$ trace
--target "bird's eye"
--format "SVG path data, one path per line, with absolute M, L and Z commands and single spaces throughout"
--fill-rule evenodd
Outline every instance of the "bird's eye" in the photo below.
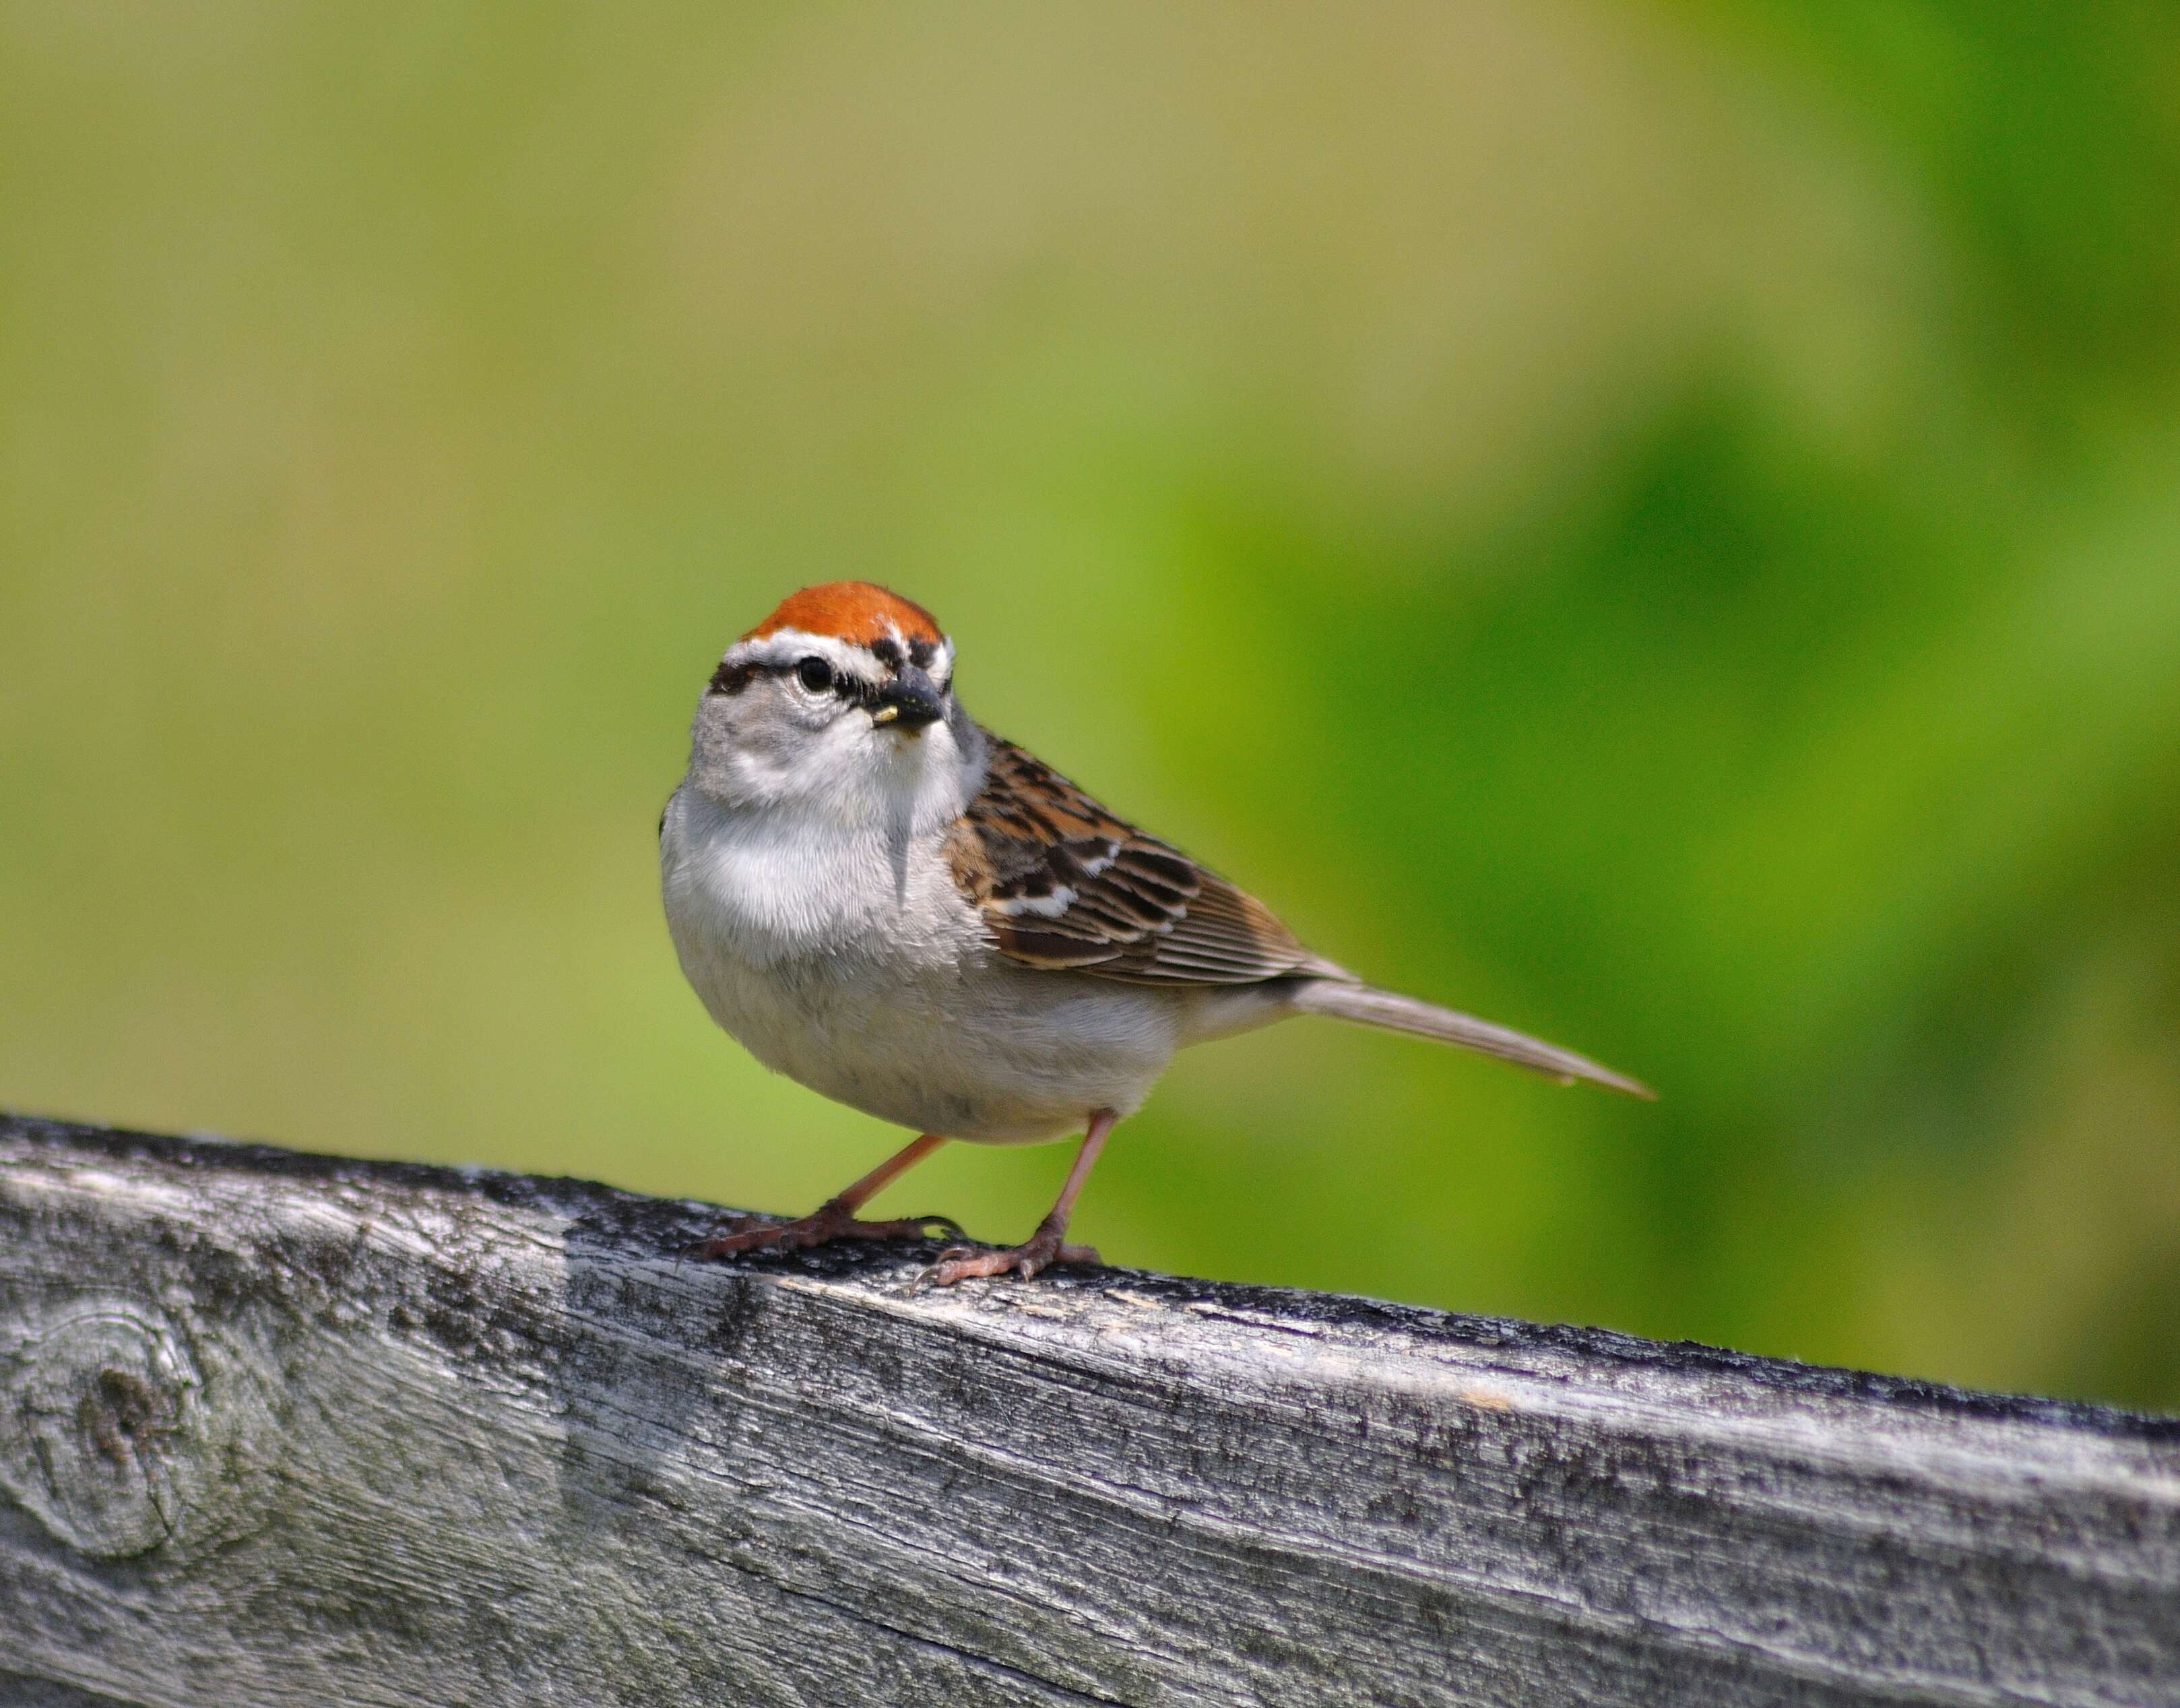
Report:
M 802 658 L 795 666 L 796 675 L 801 685 L 812 693 L 825 693 L 834 684 L 834 672 L 829 664 L 822 658 L 812 655 Z

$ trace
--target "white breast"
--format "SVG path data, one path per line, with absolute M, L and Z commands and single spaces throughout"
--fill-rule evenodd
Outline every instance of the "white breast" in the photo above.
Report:
M 893 840 L 783 813 L 735 812 L 686 787 L 669 802 L 661 838 L 662 884 L 670 931 L 685 972 L 716 1021 L 768 1066 L 850 1106 L 917 1130 L 988 1142 L 1027 1142 L 1079 1131 L 1094 1109 L 1130 1113 L 1140 1105 L 1179 1043 L 1191 1003 L 1180 994 L 1022 967 L 997 956 L 951 875 L 941 834 Z

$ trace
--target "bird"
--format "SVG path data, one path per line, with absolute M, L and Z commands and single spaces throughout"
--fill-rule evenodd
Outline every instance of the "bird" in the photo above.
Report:
M 1115 1125 L 1137 1110 L 1179 1049 L 1301 1016 L 1324 1016 L 1456 1044 L 1568 1083 L 1582 1080 L 1647 1099 L 1648 1087 L 1582 1055 L 1472 1016 L 1377 987 L 1303 945 L 1263 902 L 1175 847 L 1117 815 L 1024 748 L 978 725 L 956 697 L 955 644 L 924 607 L 876 584 L 850 580 L 801 588 L 726 649 L 697 700 L 687 770 L 659 818 L 660 884 L 669 932 L 683 972 L 714 1022 L 767 1067 L 917 1137 L 810 1214 L 790 1220 L 745 1217 L 694 1248 L 704 1258 L 866 1240 L 967 1237 L 943 1215 L 865 1221 L 857 1214 L 877 1193 L 949 1140 L 1010 1145 L 1082 1135 L 1058 1198 L 1027 1241 L 1011 1247 L 950 1244 L 925 1274 L 934 1286 L 1098 1260 L 1097 1251 L 1065 1237 L 1078 1197 Z

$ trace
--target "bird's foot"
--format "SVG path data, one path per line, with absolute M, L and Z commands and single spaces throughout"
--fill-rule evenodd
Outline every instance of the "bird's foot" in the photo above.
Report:
M 838 1200 L 830 1200 L 814 1212 L 793 1220 L 762 1222 L 741 1226 L 691 1247 L 691 1254 L 700 1259 L 717 1259 L 760 1250 L 811 1248 L 843 1240 L 919 1240 L 933 1237 L 933 1231 L 956 1240 L 967 1237 L 954 1219 L 939 1214 L 881 1221 L 859 1220 Z
M 1054 1264 L 1097 1264 L 1101 1259 L 1094 1247 L 1064 1243 L 1061 1228 L 1043 1223 L 1028 1241 L 1014 1248 L 994 1248 L 961 1245 L 945 1250 L 923 1279 L 931 1286 L 950 1286 L 965 1279 L 992 1276 L 1011 1272 L 1028 1280 Z

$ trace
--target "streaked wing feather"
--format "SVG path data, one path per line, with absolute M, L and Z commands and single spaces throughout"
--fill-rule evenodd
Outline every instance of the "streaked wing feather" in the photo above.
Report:
M 1255 983 L 1324 967 L 1261 903 L 1175 849 L 1126 822 L 1019 747 L 993 736 L 986 784 L 965 813 L 951 849 L 956 880 L 980 910 L 999 951 L 1025 964 L 1141 983 L 1199 986 Z

